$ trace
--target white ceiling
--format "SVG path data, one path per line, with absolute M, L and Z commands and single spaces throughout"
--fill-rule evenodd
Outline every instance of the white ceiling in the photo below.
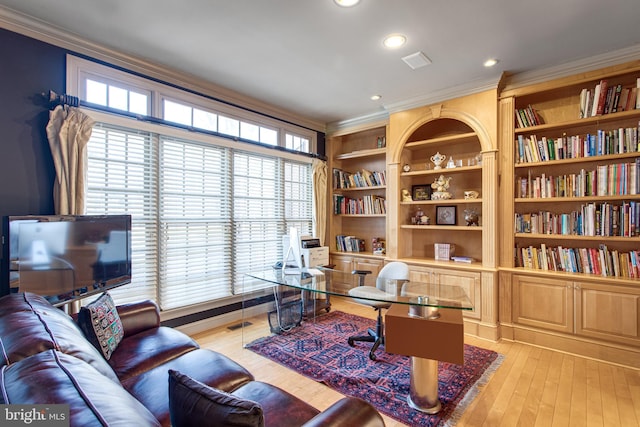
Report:
M 346 9 L 337 7 L 331 0 L 1 0 L 0 4 L 97 44 L 198 77 L 320 123 L 334 123 L 373 116 L 495 86 L 502 73 L 525 73 L 621 52 L 640 57 L 640 0 L 362 0 L 360 5 Z M 383 36 L 399 31 L 408 37 L 407 45 L 391 52 L 382 47 Z M 413 71 L 401 58 L 421 50 L 432 60 L 432 64 Z M 501 61 L 492 69 L 485 69 L 481 63 L 493 56 Z M 374 93 L 383 96 L 378 102 L 369 99 Z

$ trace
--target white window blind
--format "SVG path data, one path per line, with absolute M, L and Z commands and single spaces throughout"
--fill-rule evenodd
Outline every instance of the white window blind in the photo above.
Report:
M 279 159 L 261 156 L 245 152 L 235 152 L 234 157 L 234 196 L 235 256 L 237 267 L 235 281 L 242 283 L 244 273 L 248 272 L 253 268 L 272 264 L 279 259 L 281 250 L 281 241 L 284 229 L 283 222 L 282 190 L 278 180 L 281 175 L 281 167 Z
M 271 265 L 282 258 L 282 238 L 293 225 L 303 234 L 310 234 L 312 229 L 312 197 L 311 164 L 234 148 L 224 144 L 216 144 L 216 139 L 197 141 L 98 123 L 94 128 L 88 147 L 89 157 L 87 214 L 132 214 L 133 282 L 111 292 L 118 303 L 132 302 L 148 298 L 156 300 L 163 311 L 222 299 L 252 290 L 251 286 L 243 289 L 245 273 Z
M 232 295 L 232 232 L 230 198 L 230 170 L 229 150 L 209 144 L 195 143 L 183 140 L 161 137 L 160 220 L 161 225 L 160 294 L 161 308 L 168 309 L 214 300 Z
M 86 213 L 98 215 L 107 214 L 132 214 L 132 283 L 110 291 L 119 304 L 146 299 L 156 299 L 157 267 L 157 224 L 156 220 L 157 202 L 157 153 L 150 133 L 97 123 L 94 127 L 88 146 L 88 188 L 86 200 Z

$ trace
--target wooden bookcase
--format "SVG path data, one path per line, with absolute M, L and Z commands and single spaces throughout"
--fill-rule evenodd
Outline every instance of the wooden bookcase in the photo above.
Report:
M 390 143 L 387 154 L 389 214 L 388 223 L 388 257 L 408 263 L 410 267 L 410 280 L 454 284 L 462 287 L 474 303 L 474 311 L 463 313 L 466 333 L 490 339 L 498 339 L 496 246 L 497 172 L 497 91 L 493 90 L 452 100 L 393 114 L 390 119 Z M 441 175 L 450 179 L 448 191 L 453 197 L 443 200 L 403 200 L 403 190 L 413 193 L 414 186 L 429 187 Z M 454 255 L 474 258 L 472 262 L 456 262 L 450 259 L 435 259 L 435 243 L 456 245 Z M 444 224 L 437 221 L 438 209 L 443 207 L 456 213 L 454 219 Z M 479 225 L 467 225 L 464 216 L 467 209 L 474 209 L 479 215 Z M 430 224 L 414 224 L 411 220 L 419 209 L 430 218 Z M 442 169 L 436 170 L 431 158 L 436 152 L 446 156 Z M 465 199 L 464 191 L 476 191 L 479 196 L 474 199 Z M 451 157 L 455 165 L 452 169 L 445 167 Z
M 640 72 L 640 61 L 629 63 L 525 87 L 511 88 L 506 85 L 499 99 L 501 169 L 500 286 L 500 315 L 503 336 L 633 366 L 640 367 L 640 277 L 627 264 L 640 248 L 640 235 L 636 229 L 639 217 L 621 219 L 614 228 L 612 214 L 640 204 L 640 188 L 634 181 L 640 156 L 638 136 L 640 129 L 640 110 L 619 111 L 588 117 L 581 117 L 581 92 L 605 81 L 609 87 L 636 87 Z M 517 127 L 516 113 L 530 106 L 535 110 L 543 123 L 534 126 Z M 540 142 L 538 158 L 523 158 L 521 147 L 527 145 L 527 140 Z M 559 141 L 568 142 L 568 147 L 561 144 L 562 150 L 555 151 Z M 631 141 L 616 137 L 635 134 Z M 594 142 L 589 144 L 587 135 L 594 135 Z
M 327 244 L 330 248 L 331 261 L 341 270 L 365 269 L 374 272 L 366 280 L 373 281 L 383 264 L 386 254 L 374 255 L 371 241 L 375 238 L 387 241 L 386 220 L 388 211 L 386 157 L 387 125 L 380 125 L 372 128 L 334 134 L 329 137 L 329 166 L 330 182 L 328 182 L 330 204 L 328 238 Z M 342 250 L 338 247 L 336 237 L 340 235 L 355 237 L 364 241 L 364 250 L 351 252 Z M 369 172 L 374 173 L 379 176 L 384 173 L 384 181 L 373 185 L 365 180 L 365 184 L 355 184 Z M 353 201 L 351 209 L 340 209 L 340 201 Z M 353 176 L 349 184 L 337 183 L 340 177 L 349 182 L 348 175 Z M 369 204 L 366 210 L 353 209 L 353 205 L 361 206 Z M 384 202 L 384 209 L 379 209 Z M 380 144 L 381 138 L 385 143 Z

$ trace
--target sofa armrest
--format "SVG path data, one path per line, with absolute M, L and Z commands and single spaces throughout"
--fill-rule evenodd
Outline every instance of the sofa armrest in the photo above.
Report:
M 160 327 L 160 315 L 158 305 L 153 301 L 147 300 L 145 301 L 121 305 L 117 306 L 117 310 L 123 325 L 125 337 L 134 335 L 145 330 Z
M 324 427 L 328 426 L 335 427 L 350 427 L 354 426 L 365 427 L 384 427 L 385 425 L 383 418 L 373 406 L 364 400 L 354 397 L 345 397 L 338 401 L 328 408 L 304 424 L 303 427 Z

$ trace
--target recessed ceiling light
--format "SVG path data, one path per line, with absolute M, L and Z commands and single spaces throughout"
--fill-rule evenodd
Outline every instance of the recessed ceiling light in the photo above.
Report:
M 485 61 L 483 65 L 486 67 L 490 67 L 494 66 L 499 62 L 498 59 L 493 59 L 493 58 Z
M 379 100 L 383 97 L 380 95 L 373 95 L 369 98 L 374 101 Z
M 406 36 L 399 34 L 395 33 L 397 34 L 391 34 L 385 37 L 383 41 L 383 45 L 388 48 L 396 48 L 400 47 L 406 43 Z
M 350 7 L 354 6 L 360 2 L 360 0 L 334 0 L 334 1 L 338 6 L 345 7 Z

